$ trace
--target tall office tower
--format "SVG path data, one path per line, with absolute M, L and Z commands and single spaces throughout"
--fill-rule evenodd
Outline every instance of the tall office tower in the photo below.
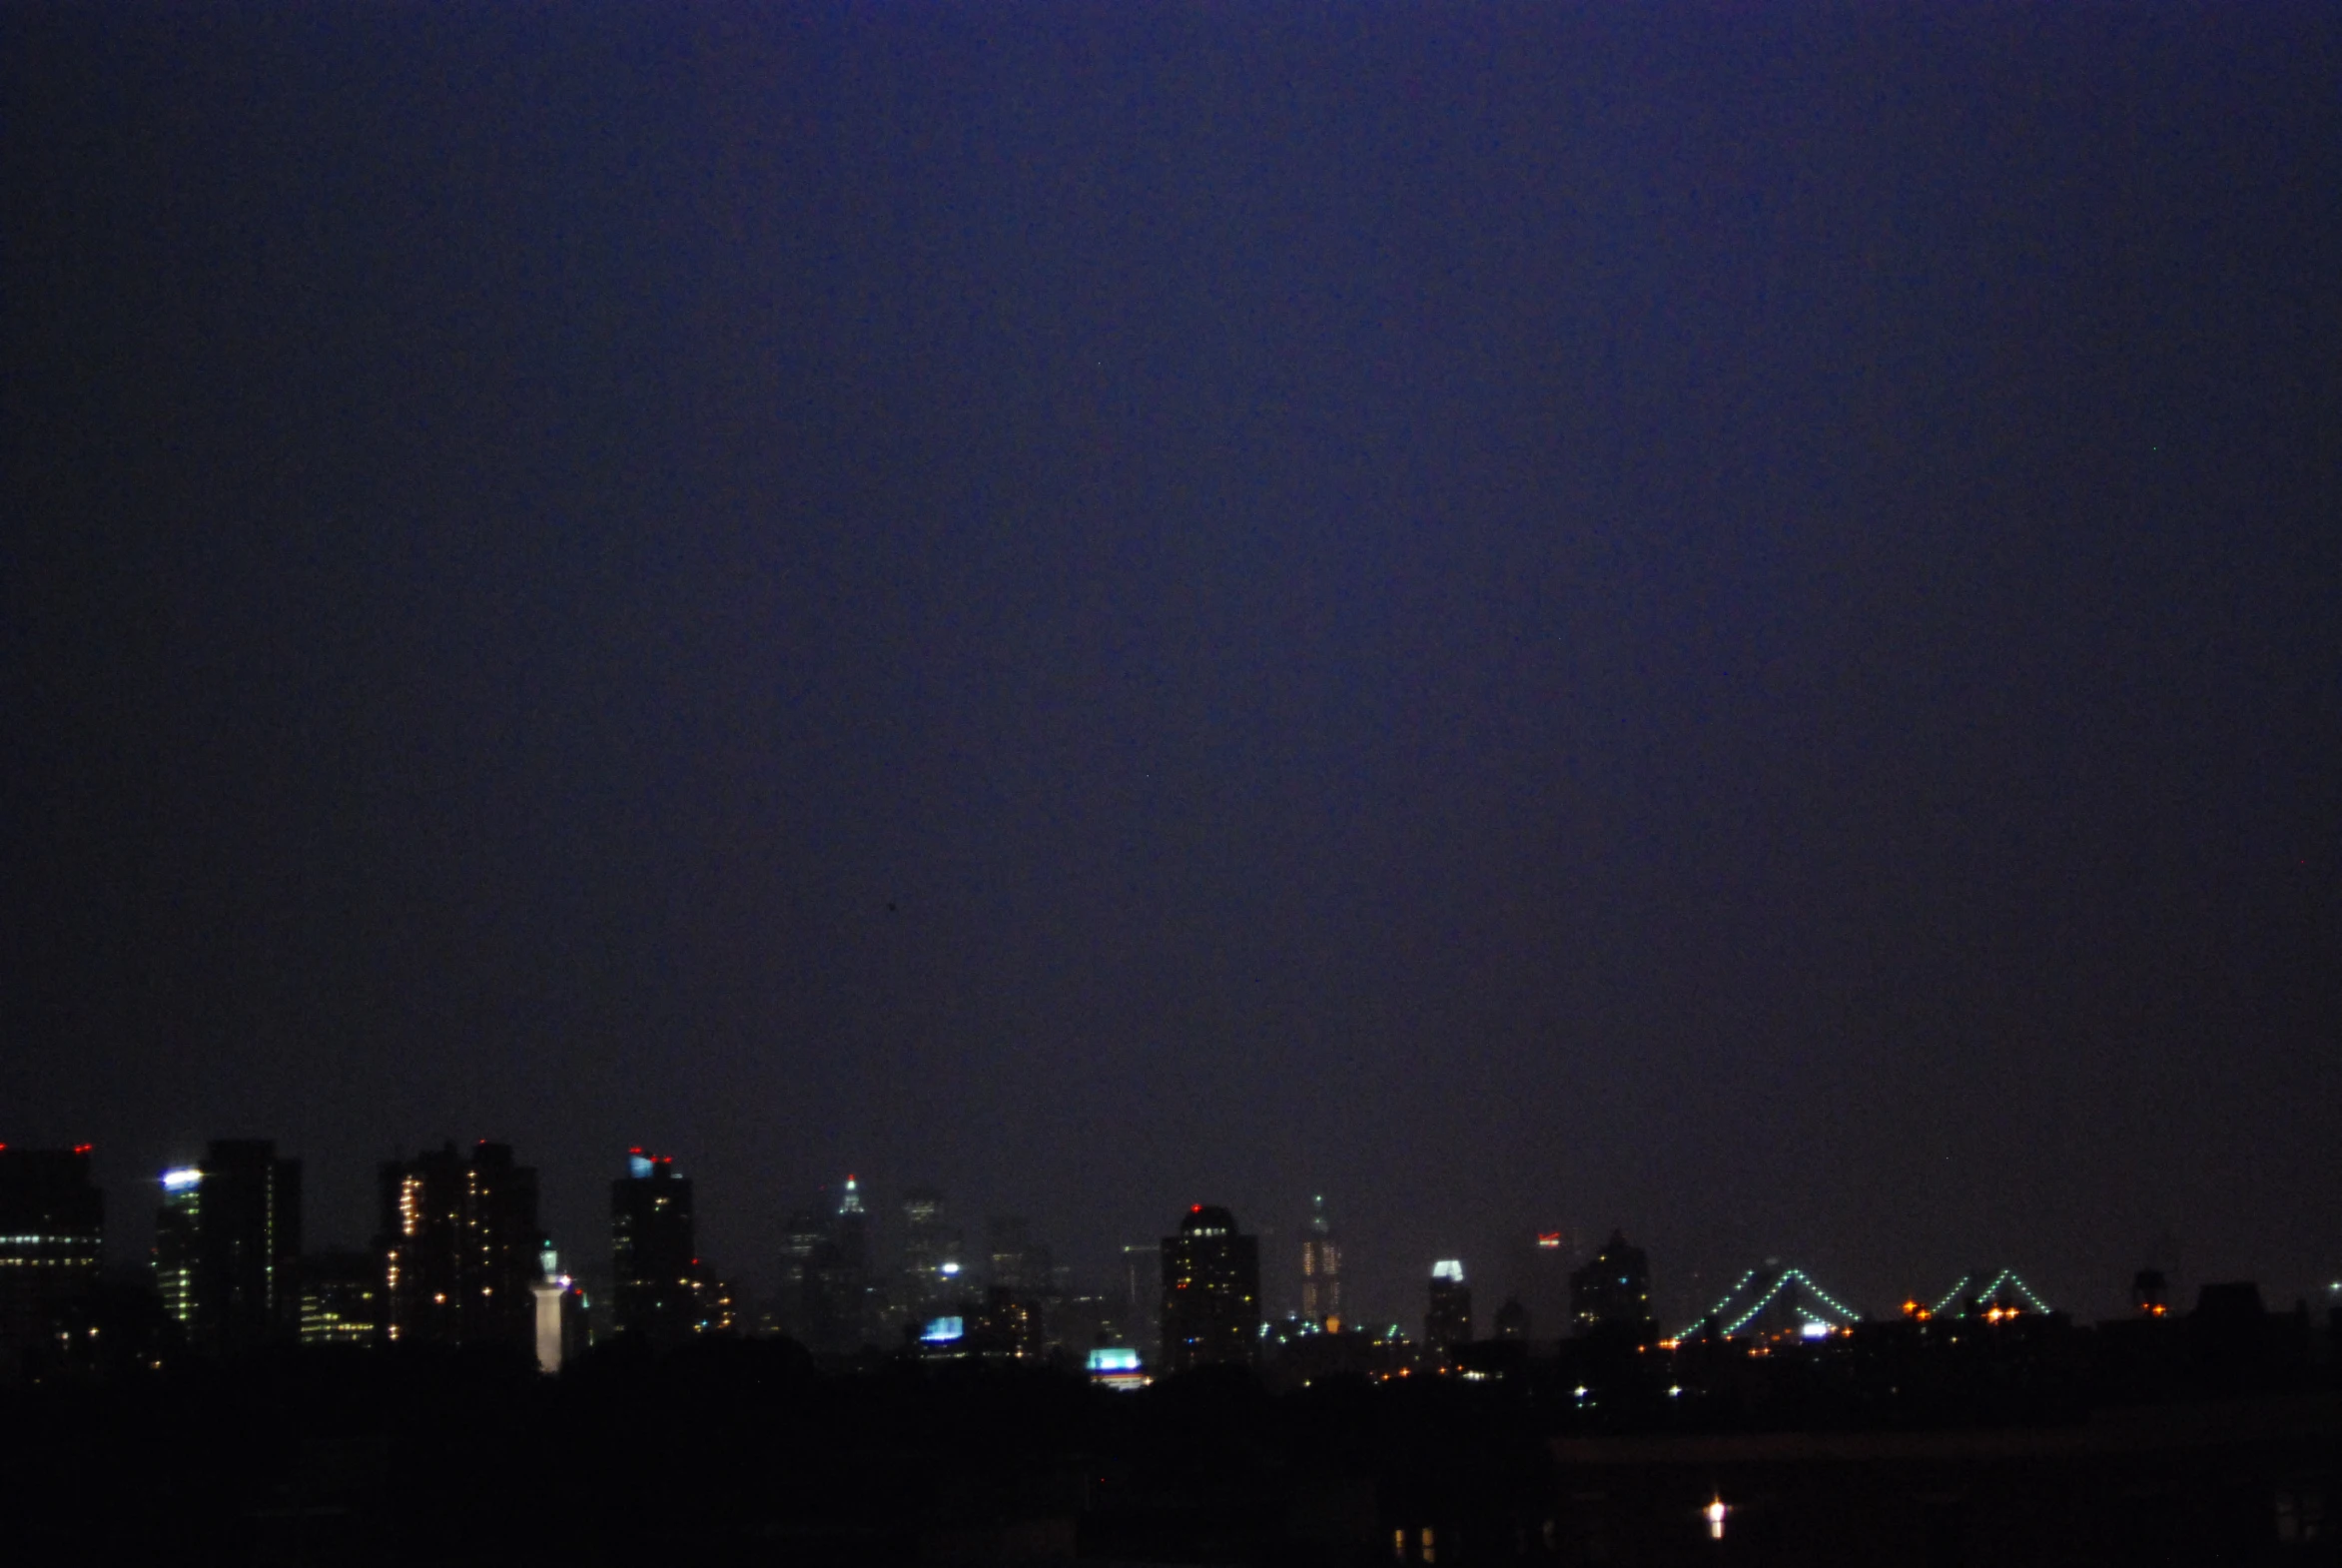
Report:
M 1030 1224 L 1023 1216 L 995 1215 L 988 1218 L 986 1226 L 986 1246 L 989 1284 L 995 1288 L 1021 1293 L 1029 1290 L 1026 1253 L 1030 1243 Z
M 1301 1319 L 1328 1331 L 1339 1331 L 1343 1325 L 1340 1248 L 1327 1214 L 1322 1195 L 1313 1197 L 1311 1215 L 1305 1227 L 1301 1247 Z
M 481 1141 L 466 1160 L 451 1144 L 407 1162 L 391 1161 L 381 1166 L 382 1236 L 388 1303 L 387 1337 L 395 1342 L 452 1345 L 504 1344 L 527 1350 L 534 1346 L 534 1305 L 531 1287 L 540 1274 L 536 1172 L 514 1164 L 510 1146 Z
M 46 1345 L 62 1313 L 97 1286 L 103 1226 L 103 1194 L 89 1179 L 89 1145 L 57 1150 L 12 1149 L 0 1144 L 0 1357 L 11 1363 L 26 1350 Z
M 692 1180 L 676 1174 L 670 1157 L 650 1156 L 637 1149 L 629 1152 L 627 1174 L 612 1182 L 611 1193 L 613 1261 L 612 1294 L 613 1317 L 618 1330 L 639 1332 L 662 1344 L 678 1343 L 692 1332 L 701 1317 L 695 1240 Z
M 996 1289 L 1007 1289 L 1024 1298 L 1037 1300 L 1055 1294 L 1053 1259 L 1049 1247 L 1032 1239 L 1028 1220 L 1020 1216 L 993 1216 L 987 1222 L 987 1249 L 990 1285 Z
M 1631 1335 L 1637 1343 L 1648 1343 L 1654 1335 L 1649 1300 L 1648 1262 L 1644 1251 L 1629 1244 L 1620 1231 L 1616 1230 L 1593 1259 L 1571 1274 L 1572 1318 L 1577 1334 L 1610 1333 Z
M 785 1220 L 781 1251 L 780 1289 L 774 1312 L 779 1331 L 810 1349 L 829 1348 L 835 1332 L 823 1286 L 824 1270 L 834 1250 L 828 1218 L 817 1206 L 793 1210 Z
M 306 1256 L 301 1262 L 300 1303 L 300 1342 L 306 1345 L 323 1344 L 373 1345 L 380 1339 L 383 1327 L 384 1270 L 380 1258 L 363 1251 L 333 1251 Z
M 1176 1372 L 1207 1364 L 1253 1365 L 1257 1357 L 1261 1323 L 1257 1237 L 1238 1233 L 1232 1212 L 1222 1206 L 1196 1204 L 1182 1219 L 1178 1233 L 1161 1240 L 1163 1364 L 1168 1371 Z
M 962 1238 L 958 1229 L 950 1224 L 942 1192 L 930 1187 L 914 1187 L 903 1198 L 903 1274 L 901 1307 L 914 1318 L 922 1317 L 932 1309 L 958 1301 L 972 1282 L 964 1280 L 960 1255 Z
M 1471 1295 L 1460 1259 L 1447 1259 L 1434 1262 L 1431 1272 L 1424 1328 L 1425 1342 L 1436 1351 L 1445 1352 L 1470 1341 L 1472 1326 Z
M 850 1173 L 845 1178 L 829 1231 L 831 1250 L 822 1260 L 819 1276 L 827 1310 L 834 1325 L 836 1348 L 850 1350 L 881 1335 L 880 1325 L 875 1319 L 870 1282 L 869 1216 L 861 1199 L 857 1178 Z
M 838 1250 L 842 1262 L 857 1270 L 867 1270 L 869 1262 L 869 1217 L 862 1201 L 856 1176 L 850 1174 L 845 1178 L 830 1231 L 831 1238 Z
M 160 1179 L 164 1202 L 157 1215 L 153 1259 L 156 1286 L 167 1314 L 177 1323 L 183 1336 L 191 1332 L 195 1311 L 202 1174 L 196 1167 L 167 1171 Z
M 301 1167 L 299 1161 L 278 1159 L 274 1144 L 264 1139 L 211 1142 L 200 1166 L 167 1173 L 163 1178 L 164 1201 L 157 1218 L 156 1265 L 158 1287 L 192 1348 L 214 1355 L 234 1354 L 274 1342 L 292 1342 L 300 1337 Z
M 832 1212 L 822 1200 L 791 1212 L 785 1223 L 782 1247 L 780 1289 L 773 1316 L 780 1330 L 813 1351 L 835 1353 L 853 1350 L 881 1331 L 871 1319 L 868 1267 L 869 1243 L 868 1217 L 855 1176 L 848 1176 Z

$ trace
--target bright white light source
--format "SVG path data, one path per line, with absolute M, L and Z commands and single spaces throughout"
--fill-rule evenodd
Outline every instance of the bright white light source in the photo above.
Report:
M 1724 1535 L 1726 1520 L 1730 1510 L 1718 1495 L 1702 1510 L 1712 1539 L 1721 1540 Z
M 960 1271 L 960 1264 L 956 1262 L 946 1262 L 941 1265 L 940 1272 L 947 1276 L 956 1276 Z
M 1432 1268 L 1431 1277 L 1435 1280 L 1445 1280 L 1461 1283 L 1465 1280 L 1462 1262 L 1456 1259 L 1435 1260 Z
M 202 1171 L 193 1169 L 182 1169 L 166 1172 L 162 1178 L 162 1183 L 166 1189 L 176 1191 L 198 1184 L 202 1178 Z
M 1801 1335 L 1807 1339 L 1820 1339 L 1829 1337 L 1833 1330 L 1828 1323 L 1820 1320 L 1808 1320 L 1801 1328 Z

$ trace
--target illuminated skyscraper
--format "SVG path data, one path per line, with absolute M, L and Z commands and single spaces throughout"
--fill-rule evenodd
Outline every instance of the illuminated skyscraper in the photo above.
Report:
M 862 1201 L 856 1176 L 850 1173 L 845 1178 L 829 1229 L 830 1249 L 819 1270 L 820 1283 L 836 1333 L 838 1348 L 850 1350 L 881 1335 L 870 1272 L 869 1216 Z
M 13 1358 L 46 1341 L 62 1312 L 98 1282 L 103 1222 L 103 1193 L 89 1180 L 89 1145 L 71 1149 L 41 1150 L 0 1148 L 0 1357 Z
M 1460 1260 L 1447 1259 L 1434 1262 L 1430 1276 L 1424 1334 L 1426 1344 L 1436 1351 L 1445 1352 L 1470 1341 L 1472 1334 L 1472 1310 L 1471 1295 Z
M 673 1344 L 688 1336 L 700 1318 L 692 1181 L 674 1173 L 671 1158 L 645 1155 L 640 1149 L 629 1152 L 627 1174 L 613 1181 L 611 1191 L 613 1253 L 612 1306 L 618 1330 L 641 1332 L 660 1344 Z
M 1571 1274 L 1572 1318 L 1577 1334 L 1614 1333 L 1631 1335 L 1637 1342 L 1647 1342 L 1655 1335 L 1649 1303 L 1648 1261 L 1644 1250 L 1630 1245 L 1616 1229 L 1595 1258 Z
M 234 1354 L 273 1342 L 291 1342 L 300 1336 L 301 1168 L 299 1161 L 278 1159 L 274 1144 L 263 1139 L 212 1142 L 200 1166 L 168 1173 L 163 1178 L 164 1202 L 158 1214 L 155 1262 L 158 1287 L 191 1346 L 210 1354 Z
M 1163 1365 L 1174 1373 L 1207 1364 L 1253 1365 L 1259 1352 L 1260 1317 L 1257 1237 L 1238 1233 L 1232 1212 L 1222 1206 L 1196 1204 L 1182 1219 L 1178 1233 L 1161 1240 Z
M 1340 1248 L 1327 1215 L 1322 1195 L 1312 1198 L 1312 1212 L 1304 1231 L 1301 1247 L 1301 1318 L 1328 1331 L 1339 1331 L 1343 1325 Z
M 407 1162 L 388 1162 L 381 1169 L 382 1238 L 389 1308 L 387 1336 L 395 1342 L 457 1345 L 502 1344 L 533 1351 L 535 1310 L 531 1286 L 541 1275 L 536 1172 L 514 1165 L 511 1147 L 482 1141 L 466 1161 L 451 1144 Z

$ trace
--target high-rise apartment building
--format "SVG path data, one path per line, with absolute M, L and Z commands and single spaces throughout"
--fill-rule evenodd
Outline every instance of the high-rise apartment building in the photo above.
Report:
M 612 1308 L 618 1330 L 644 1333 L 657 1343 L 674 1344 L 693 1332 L 701 1318 L 692 1180 L 675 1173 L 670 1157 L 651 1156 L 638 1149 L 629 1152 L 626 1175 L 613 1180 L 611 1191 L 613 1261 Z
M 535 1306 L 531 1287 L 540 1275 L 536 1172 L 516 1165 L 509 1146 L 481 1141 L 466 1159 L 451 1144 L 410 1161 L 390 1161 L 381 1167 L 382 1237 L 388 1304 L 387 1336 L 395 1342 L 455 1345 L 502 1344 L 533 1350 Z
M 1620 1231 L 1616 1230 L 1592 1260 L 1571 1274 L 1572 1320 L 1577 1334 L 1610 1333 L 1631 1335 L 1637 1342 L 1648 1342 L 1654 1334 L 1649 1298 L 1648 1262 L 1644 1251 L 1629 1244 Z
M 335 1344 L 368 1346 L 379 1342 L 384 1328 L 385 1269 L 381 1257 L 364 1251 L 332 1251 L 305 1256 L 301 1262 L 299 1339 L 304 1345 Z
M 1301 1276 L 1301 1319 L 1328 1332 L 1338 1332 L 1344 1325 L 1341 1274 L 1341 1252 L 1321 1195 L 1313 1197 L 1311 1214 L 1304 1229 L 1300 1252 Z
M 200 1165 L 167 1173 L 162 1179 L 163 1203 L 157 1215 L 155 1265 L 158 1288 L 191 1347 L 211 1355 L 237 1354 L 274 1342 L 292 1342 L 301 1336 L 300 1253 L 302 1222 L 300 1162 L 278 1158 L 273 1141 L 228 1140 L 211 1142 Z
M 45 1343 L 70 1305 L 87 1294 L 98 1282 L 103 1225 L 103 1194 L 89 1178 L 89 1145 L 66 1149 L 12 1149 L 0 1144 L 0 1356 L 11 1360 Z
M 1430 1275 L 1424 1330 L 1425 1343 L 1435 1351 L 1444 1353 L 1470 1341 L 1472 1334 L 1472 1307 L 1471 1294 L 1460 1259 L 1444 1259 L 1434 1263 Z
M 1252 1365 L 1257 1359 L 1261 1326 L 1257 1237 L 1238 1233 L 1233 1213 L 1221 1206 L 1196 1204 L 1182 1218 L 1178 1233 L 1161 1240 L 1162 1359 L 1166 1370 L 1174 1372 L 1208 1364 Z

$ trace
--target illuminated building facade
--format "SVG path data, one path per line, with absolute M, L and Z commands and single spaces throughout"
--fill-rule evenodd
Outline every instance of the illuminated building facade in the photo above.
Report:
M 310 1255 L 301 1261 L 299 1339 L 305 1345 L 330 1344 L 373 1345 L 383 1337 L 385 1281 L 382 1259 L 367 1252 L 341 1251 Z
M 1644 1250 L 1628 1244 L 1621 1231 L 1616 1230 L 1592 1260 L 1571 1274 L 1572 1323 L 1577 1334 L 1628 1334 L 1638 1343 L 1649 1343 L 1655 1336 L 1649 1300 L 1648 1262 Z
M 1208 1364 L 1254 1365 L 1258 1355 L 1261 1323 L 1257 1237 L 1238 1233 L 1233 1214 L 1222 1206 L 1197 1204 L 1182 1217 L 1178 1233 L 1161 1241 L 1161 1323 L 1163 1365 L 1173 1373 Z
M 509 1146 L 482 1141 L 466 1159 L 451 1144 L 407 1162 L 388 1162 L 381 1168 L 382 1243 L 386 1272 L 387 1336 L 394 1342 L 452 1345 L 501 1344 L 533 1349 L 535 1311 L 531 1286 L 539 1276 L 536 1172 L 516 1165 Z
M 89 1145 L 71 1149 L 45 1150 L 0 1148 L 0 1357 L 13 1358 L 47 1339 L 63 1312 L 97 1285 L 103 1227 L 103 1195 L 89 1177 Z
M 1434 1263 L 1430 1276 L 1424 1334 L 1426 1344 L 1435 1352 L 1442 1354 L 1470 1341 L 1472 1334 L 1472 1307 L 1471 1294 L 1460 1259 L 1445 1259 Z
M 1327 1214 L 1322 1195 L 1312 1197 L 1312 1213 L 1304 1229 L 1301 1247 L 1301 1316 L 1306 1322 L 1330 1332 L 1338 1332 L 1343 1326 L 1340 1247 Z
M 218 1356 L 300 1338 L 301 1166 L 297 1160 L 279 1159 L 272 1141 L 230 1140 L 211 1143 L 200 1166 L 168 1173 L 162 1179 L 164 1200 L 157 1217 L 155 1264 L 158 1289 L 191 1348 Z
M 613 1181 L 611 1191 L 613 1263 L 611 1308 L 618 1331 L 643 1333 L 658 1343 L 677 1343 L 695 1329 L 701 1318 L 692 1180 L 675 1173 L 670 1158 L 646 1155 L 639 1148 L 629 1153 L 626 1175 Z

